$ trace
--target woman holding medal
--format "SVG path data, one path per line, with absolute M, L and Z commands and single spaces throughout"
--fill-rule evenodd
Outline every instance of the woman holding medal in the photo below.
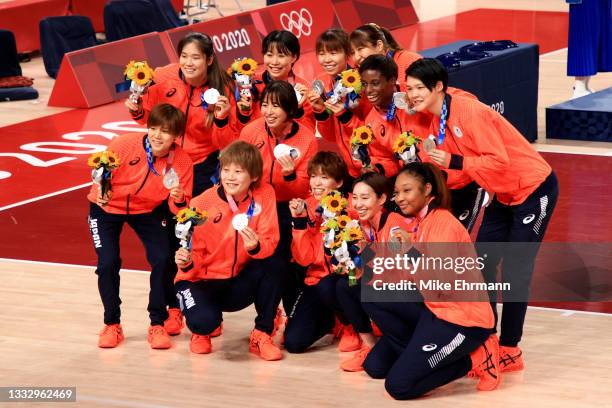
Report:
M 347 33 L 341 29 L 329 29 L 318 36 L 316 43 L 317 59 L 324 72 L 318 76 L 307 96 L 317 121 L 317 130 L 323 138 L 337 145 L 340 153 L 348 167 L 349 174 L 353 179 L 361 174 L 361 166 L 352 156 L 350 142 L 350 135 L 345 138 L 337 118 L 327 110 L 324 102 L 329 99 L 329 94 L 333 92 L 341 78 L 342 72 L 351 69 L 348 63 L 350 55 L 350 44 Z M 372 108 L 366 98 L 361 97 L 351 102 L 344 101 L 345 108 L 350 109 L 360 120 L 364 120 L 367 114 Z
M 241 123 L 245 124 L 261 117 L 263 113 L 260 109 L 261 98 L 266 87 L 273 81 L 285 81 L 291 84 L 298 103 L 298 108 L 295 114 L 294 120 L 315 132 L 315 119 L 310 105 L 307 101 L 306 95 L 310 86 L 309 82 L 293 73 L 293 67 L 300 57 L 300 44 L 298 39 L 291 31 L 281 30 L 273 30 L 264 37 L 262 44 L 263 63 L 265 70 L 260 74 L 255 74 L 251 110 L 240 111 L 238 117 Z M 248 108 L 248 101 L 240 102 Z
M 90 203 L 89 224 L 98 260 L 96 272 L 98 276 L 98 286 L 104 309 L 104 328 L 99 336 L 98 347 L 107 348 L 116 347 L 124 338 L 120 322 L 119 271 L 121 267 L 120 248 L 120 237 L 123 226 L 127 223 L 137 234 L 145 247 L 148 262 L 151 266 L 149 301 L 148 308 L 151 324 L 149 329 L 148 340 L 152 348 L 165 349 L 171 346 L 169 332 L 179 335 L 181 327 L 168 319 L 167 305 L 178 311 L 170 272 L 171 256 L 167 227 L 168 219 L 166 200 L 173 213 L 186 205 L 191 196 L 191 188 L 193 181 L 193 165 L 188 155 L 174 142 L 184 132 L 185 118 L 181 111 L 169 104 L 161 104 L 153 107 L 147 118 L 148 134 L 134 133 L 126 134 L 113 139 L 107 148 L 118 156 L 119 167 L 112 171 L 111 190 L 102 197 L 98 184 L 94 183 L 88 196 Z M 172 326 L 164 327 L 165 320 Z
M 215 108 L 219 105 L 229 104 L 235 108 L 235 101 L 228 98 L 233 92 L 234 83 L 229 76 L 220 66 L 214 51 L 212 40 L 206 35 L 199 33 L 190 33 L 179 42 L 177 49 L 179 62 L 163 68 L 156 81 L 136 104 L 127 99 L 125 103 L 135 121 L 142 124 L 146 122 L 152 106 L 159 103 L 170 103 L 183 111 L 186 117 L 186 129 L 180 140 L 180 145 L 190 156 L 194 164 L 194 181 L 193 191 L 196 196 L 214 184 L 211 179 L 217 171 L 218 161 L 217 157 L 219 148 L 218 142 L 213 139 L 212 130 Z
M 418 136 L 425 134 L 428 130 L 429 122 L 422 121 L 422 117 L 415 115 L 410 115 L 404 110 L 397 107 L 394 101 L 394 94 L 396 90 L 397 66 L 394 61 L 381 55 L 372 55 L 363 60 L 359 68 L 359 72 L 362 80 L 363 96 L 373 107 L 363 121 L 349 109 L 345 109 L 343 104 L 333 104 L 329 100 L 324 103 L 337 117 L 344 140 L 350 140 L 355 130 L 366 125 L 373 140 L 367 147 L 370 163 L 365 166 L 362 157 L 357 158 L 354 152 L 352 162 L 355 167 L 359 167 L 362 173 L 376 171 L 388 177 L 394 176 L 400 170 L 400 161 L 396 158 L 393 148 L 394 142 L 401 133 L 410 130 Z
M 322 236 L 320 229 L 323 220 L 320 210 L 320 200 L 329 193 L 342 187 L 348 176 L 346 164 L 337 153 L 320 151 L 308 162 L 311 196 L 307 199 L 292 199 L 289 204 L 293 221 L 293 237 L 291 248 L 293 257 L 297 263 L 307 268 L 303 287 L 289 315 L 284 335 L 284 347 L 290 353 L 304 353 L 310 346 L 333 329 L 336 317 L 340 324 L 339 342 L 338 349 L 342 352 L 354 351 L 360 348 L 361 340 L 345 316 L 337 301 L 335 290 L 336 284 L 340 276 L 331 270 L 331 262 L 325 255 Z
M 221 170 L 220 175 L 221 183 L 191 200 L 190 205 L 208 212 L 208 220 L 193 231 L 191 251 L 182 247 L 175 253 L 175 261 L 179 268 L 175 281 L 175 288 L 187 325 L 192 332 L 190 347 L 191 353 L 206 354 L 212 352 L 211 334 L 223 321 L 223 313 L 241 310 L 254 303 L 257 314 L 255 326 L 250 336 L 250 350 L 265 360 L 279 360 L 283 356 L 270 337 L 274 329 L 274 321 L 281 294 L 281 278 L 284 271 L 282 263 L 274 253 L 279 237 L 274 189 L 263 181 L 263 159 L 255 146 L 237 140 L 224 149 L 220 155 Z
M 382 331 L 383 335 L 369 353 L 363 364 L 364 369 L 372 378 L 385 379 L 385 388 L 394 399 L 412 399 L 466 375 L 471 369 L 479 379 L 478 390 L 488 390 L 498 387 L 501 377 L 499 366 L 499 346 L 497 336 L 490 334 L 495 321 L 485 293 L 483 301 L 452 301 L 450 297 L 442 301 L 434 301 L 425 291 L 420 291 L 424 301 L 400 302 L 375 302 L 363 303 L 363 308 Z M 409 163 L 397 176 L 394 194 L 396 203 L 404 215 L 411 219 L 409 242 L 422 243 L 460 243 L 456 249 L 462 252 L 467 251 L 475 257 L 475 250 L 463 247 L 472 242 L 466 230 L 450 212 L 450 195 L 440 171 L 433 163 Z M 483 280 L 478 270 L 474 268 L 474 279 Z M 429 280 L 434 272 L 427 270 Z M 445 255 L 453 248 L 444 249 Z M 413 277 L 418 280 L 419 270 Z M 466 279 L 467 272 L 460 276 Z M 417 245 L 422 250 L 426 247 Z
M 387 29 L 374 23 L 370 23 L 361 26 L 354 30 L 350 35 L 350 40 L 352 51 L 352 59 L 358 68 L 366 58 L 371 55 L 382 55 L 394 61 L 398 68 L 399 74 L 399 91 L 405 92 L 405 79 L 404 75 L 408 67 L 415 61 L 422 58 L 419 54 L 402 49 Z
M 431 133 L 438 135 L 438 147 L 428 152 L 432 161 L 444 169 L 448 168 L 462 171 L 495 197 L 486 209 L 477 237 L 477 242 L 529 242 L 534 244 L 522 248 L 517 254 L 511 244 L 505 254 L 491 252 L 487 256 L 483 273 L 488 282 L 496 281 L 497 266 L 503 258 L 502 280 L 511 284 L 512 292 L 503 298 L 512 300 L 504 302 L 500 336 L 502 371 L 522 370 L 524 366 L 522 352 L 519 347 L 527 306 L 527 298 L 536 255 L 557 201 L 558 187 L 556 175 L 546 161 L 536 152 L 522 135 L 502 116 L 491 108 L 472 99 L 447 94 L 448 73 L 436 59 L 424 59 L 414 63 L 407 72 L 407 83 L 411 105 L 419 112 L 426 111 L 432 113 Z M 492 311 L 497 315 L 495 306 Z
M 389 196 L 388 180 L 381 174 L 370 172 L 362 175 L 354 181 L 352 193 L 352 208 L 357 214 L 361 228 L 367 242 L 378 243 L 384 243 L 398 240 L 405 235 L 405 230 L 407 226 L 407 220 L 398 213 L 389 212 L 384 208 Z M 338 301 L 348 320 L 360 337 L 360 348 L 352 357 L 341 364 L 341 368 L 345 371 L 363 371 L 363 363 L 371 348 L 375 345 L 377 340 L 373 333 L 370 318 L 363 308 L 361 300 L 361 277 L 356 285 L 350 286 L 347 276 L 342 276 L 338 281 L 336 287 L 336 293 Z

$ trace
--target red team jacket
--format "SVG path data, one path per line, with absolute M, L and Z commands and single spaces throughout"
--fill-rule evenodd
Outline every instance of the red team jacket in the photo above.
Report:
M 174 204 L 174 200 L 169 198 L 169 191 L 163 184 L 163 173 L 167 166 L 169 156 L 154 158 L 153 166 L 159 175 L 158 177 L 150 170 L 147 162 L 144 144 L 145 135 L 141 133 L 128 133 L 112 139 L 107 149 L 117 154 L 120 163 L 119 167 L 112 172 L 111 184 L 112 188 L 112 197 L 108 204 L 103 207 L 104 211 L 115 214 L 139 214 L 151 212 L 164 201 L 168 200 L 171 210 L 175 213 L 179 210 Z M 193 179 L 193 165 L 189 157 L 180 146 L 174 146 L 172 166 L 179 177 L 179 182 L 186 194 L 186 203 L 191 199 Z M 88 201 L 96 203 L 99 187 L 94 183 L 88 195 Z
M 205 279 L 227 279 L 237 276 L 252 259 L 263 259 L 272 255 L 279 241 L 279 232 L 274 189 L 263 182 L 262 185 L 251 191 L 245 199 L 238 203 L 238 213 L 247 213 L 252 200 L 254 207 L 253 215 L 249 222 L 249 227 L 257 233 L 259 238 L 259 246 L 250 251 L 245 251 L 241 236 L 232 226 L 232 220 L 235 214 L 231 209 L 222 186 L 214 186 L 190 201 L 190 207 L 196 207 L 207 211 L 208 219 L 205 223 L 194 230 L 192 244 L 192 255 L 193 263 L 185 268 L 178 270 L 175 281 L 187 280 L 192 282 Z
M 218 142 L 213 139 L 213 128 L 205 125 L 208 113 L 202 106 L 201 95 L 208 89 L 207 85 L 199 87 L 193 87 L 183 80 L 178 64 L 172 64 L 165 67 L 156 69 L 156 81 L 160 81 L 151 86 L 143 96 L 143 111 L 132 115 L 133 119 L 141 124 L 146 124 L 149 113 L 154 105 L 161 103 L 168 103 L 183 111 L 186 117 L 186 129 L 184 137 L 176 141 L 190 156 L 194 164 L 202 162 L 212 153 L 220 149 Z M 226 92 L 231 103 L 235 111 L 235 101 L 231 94 L 227 90 Z M 235 120 L 234 115 L 229 116 Z
M 246 125 L 240 134 L 240 139 L 256 146 L 262 155 L 263 159 L 263 182 L 269 183 L 275 188 L 276 198 L 279 202 L 288 201 L 294 198 L 306 198 L 309 194 L 309 177 L 307 171 L 308 161 L 317 153 L 317 143 L 313 131 L 294 121 L 291 132 L 286 138 L 283 143 L 299 150 L 300 154 L 295 161 L 295 173 L 288 176 L 283 176 L 280 166 L 274 157 L 273 151 L 278 141 L 269 131 L 262 117 Z
M 548 164 L 533 148 L 525 138 L 500 114 L 476 100 L 459 96 L 453 96 L 450 101 L 445 140 L 439 148 L 459 157 L 453 157 L 450 168 L 461 170 L 486 190 L 495 194 L 500 202 L 507 205 L 519 205 L 548 177 L 552 170 Z M 439 128 L 439 119 L 435 117 L 431 124 L 431 133 L 437 136 Z

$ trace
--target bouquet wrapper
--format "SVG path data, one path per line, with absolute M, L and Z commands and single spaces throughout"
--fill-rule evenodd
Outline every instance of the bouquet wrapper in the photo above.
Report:
M 144 93 L 149 85 L 140 85 L 135 82 L 136 81 L 131 81 L 130 89 L 131 95 L 130 93 L 129 99 L 132 103 L 137 104 L 139 99 Z
M 366 167 L 370 166 L 371 162 L 370 156 L 366 145 L 357 145 L 352 148 L 352 154 L 353 158 L 354 158 L 361 161 L 364 167 Z

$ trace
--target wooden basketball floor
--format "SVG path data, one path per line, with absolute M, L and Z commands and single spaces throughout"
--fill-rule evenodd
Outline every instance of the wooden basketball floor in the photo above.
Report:
M 196 356 L 188 351 L 189 332 L 173 338 L 171 350 L 151 351 L 146 340 L 148 273 L 132 269 L 123 270 L 121 275 L 122 323 L 127 339 L 117 349 L 97 349 L 97 335 L 102 325 L 102 309 L 93 268 L 94 252 L 81 254 L 86 229 L 83 208 L 66 210 L 61 201 L 84 200 L 84 189 L 40 199 L 35 204 L 14 206 L 0 203 L 0 386 L 74 386 L 77 390 L 77 403 L 45 403 L 49 406 L 119 407 L 373 407 L 401 406 L 450 407 L 612 407 L 612 314 L 529 307 L 522 346 L 525 355 L 526 371 L 504 375 L 500 388 L 493 392 L 476 392 L 475 381 L 464 378 L 411 402 L 396 402 L 385 394 L 382 381 L 370 379 L 365 373 L 342 373 L 338 363 L 353 353 L 341 353 L 326 338 L 306 354 L 288 355 L 280 362 L 264 362 L 248 352 L 248 339 L 255 315 L 253 307 L 224 316 L 224 334 L 213 341 L 213 354 Z M 611 242 L 612 236 L 609 183 L 612 148 L 609 144 L 544 140 L 544 107 L 568 99 L 573 81 L 565 76 L 566 49 L 558 49 L 540 56 L 539 137 L 537 147 L 562 174 L 562 194 L 548 238 L 554 241 Z M 422 22 L 482 7 L 516 10 L 567 11 L 567 5 L 562 0 L 439 0 L 413 0 Z M 35 86 L 41 94 L 40 102 L 0 103 L 0 126 L 7 126 L 60 113 L 68 109 L 45 107 L 54 80 L 46 77 L 40 56 L 23 65 L 24 74 L 35 78 Z M 591 83 L 597 90 L 612 85 L 612 74 L 597 75 Z M 218 0 L 226 15 L 237 11 L 233 0 Z M 31 216 L 51 227 L 42 234 L 32 227 Z M 0 147 L 17 131 L 0 128 Z M 241 1 L 246 10 L 263 6 L 262 0 Z M 21 186 L 20 194 L 40 183 L 53 181 L 36 179 Z M 9 197 L 17 191 L 9 191 L 0 183 L 0 197 Z M 35 406 L 27 403 L 13 404 L 0 402 L 0 406 Z M 78 266 L 67 264 L 71 250 Z M 609 307 L 593 305 L 588 309 L 610 311 Z M 141 269 L 141 258 L 127 265 Z M 217 17 L 213 10 L 205 18 Z M 69 236 L 79 230 L 76 240 Z M 573 203 L 581 208 L 577 215 Z

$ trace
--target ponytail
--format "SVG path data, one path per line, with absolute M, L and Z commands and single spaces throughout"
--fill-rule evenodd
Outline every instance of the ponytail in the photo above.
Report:
M 431 205 L 435 207 L 449 210 L 451 207 L 450 193 L 442 172 L 433 163 L 414 162 L 408 164 L 399 172 L 398 176 L 402 174 L 407 174 L 419 180 L 424 188 L 425 184 L 429 183 L 432 187 L 431 194 L 433 198 Z

